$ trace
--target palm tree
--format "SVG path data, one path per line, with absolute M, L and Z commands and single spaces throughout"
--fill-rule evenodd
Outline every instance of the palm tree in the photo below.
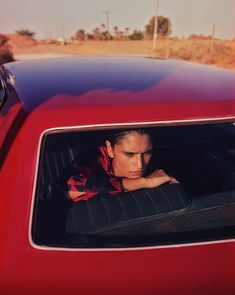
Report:
M 101 35 L 100 30 L 98 27 L 93 30 L 94 39 L 97 40 L 101 40 Z
M 117 39 L 118 39 L 119 34 L 119 30 L 118 26 L 114 26 L 113 31 L 114 29 L 114 38 Z
M 125 30 L 125 34 L 127 38 L 129 35 L 129 27 L 126 27 Z
M 85 30 L 81 29 L 77 31 L 75 35 L 75 38 L 80 41 L 84 41 L 86 39 L 86 35 Z
M 102 23 L 101 26 L 101 31 L 102 33 L 106 31 L 106 25 Z

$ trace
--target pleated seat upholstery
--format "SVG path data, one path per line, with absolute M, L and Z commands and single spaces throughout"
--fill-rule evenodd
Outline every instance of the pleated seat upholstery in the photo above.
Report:
M 160 187 L 151 189 L 144 189 L 136 191 L 122 193 L 117 196 L 111 196 L 107 194 L 98 195 L 90 199 L 72 204 L 68 213 L 66 225 L 66 231 L 70 234 L 89 234 L 100 233 L 111 230 L 115 228 L 121 228 L 131 224 L 142 223 L 152 220 L 164 214 L 184 209 L 191 203 L 183 188 L 180 184 L 165 184 Z

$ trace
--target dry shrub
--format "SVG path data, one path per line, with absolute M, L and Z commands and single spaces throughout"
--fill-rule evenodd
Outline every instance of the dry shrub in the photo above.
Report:
M 223 67 L 228 68 L 234 69 L 235 57 L 235 42 L 233 41 L 209 40 L 205 39 L 201 40 L 197 39 L 188 39 L 186 40 L 170 40 L 168 44 L 169 48 L 168 52 L 170 58 L 180 59 L 188 61 L 196 62 L 204 64 L 212 64 Z
M 38 42 L 30 37 L 26 36 L 25 36 L 14 34 L 10 34 L 6 36 L 9 38 L 9 43 L 11 47 L 16 48 L 25 48 L 35 46 L 37 43 Z
M 5 63 L 9 62 L 14 61 L 13 55 L 11 51 L 10 47 L 8 43 L 9 40 L 6 35 L 0 34 L 0 65 L 4 63 Z

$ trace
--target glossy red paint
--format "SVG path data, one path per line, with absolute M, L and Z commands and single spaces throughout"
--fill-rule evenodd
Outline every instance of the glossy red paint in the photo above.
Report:
M 118 57 L 114 58 L 106 57 L 70 58 L 21 62 L 13 63 L 5 66 L 14 74 L 15 80 L 15 87 L 22 101 L 24 110 L 28 113 L 37 107 L 44 108 L 50 107 L 56 109 L 70 107 L 71 102 L 76 105 L 85 107 L 96 106 L 111 106 L 116 107 L 124 105 L 160 104 L 175 103 L 209 102 L 233 100 L 235 96 L 234 73 L 227 70 L 217 69 L 212 67 L 179 61 L 168 61 L 143 58 L 138 58 Z M 71 98 L 67 101 L 67 97 Z
M 33 70 L 33 63 L 18 63 L 6 66 L 15 73 L 16 90 L 21 98 L 22 104 L 20 125 L 10 134 L 10 124 L 4 124 L 0 121 L 1 132 L 9 135 L 8 153 L 1 159 L 0 176 L 0 195 L 1 199 L 0 212 L 0 294 L 6 295 L 21 294 L 109 294 L 155 294 L 214 294 L 234 294 L 235 268 L 235 241 L 221 241 L 210 243 L 138 249 L 112 249 L 94 250 L 44 249 L 35 247 L 29 240 L 30 219 L 39 144 L 41 136 L 45 129 L 88 126 L 95 124 L 122 124 L 158 122 L 181 120 L 212 119 L 216 117 L 223 119 L 235 116 L 235 74 L 218 70 L 222 80 L 224 72 L 225 78 L 221 86 L 216 86 L 213 97 L 204 87 L 200 93 L 186 83 L 185 90 L 180 87 L 180 96 L 177 91 L 178 83 L 183 77 L 189 78 L 179 70 L 181 77 L 177 75 L 177 64 L 180 68 L 182 63 L 174 62 L 175 75 L 168 82 L 163 79 L 161 83 L 141 92 L 113 91 L 105 89 L 89 91 L 83 94 L 58 93 L 53 89 L 54 95 L 43 101 L 57 68 L 49 77 L 47 85 L 35 88 L 30 82 L 18 85 L 17 77 L 22 74 L 19 80 L 26 82 L 30 73 L 36 75 L 34 71 L 50 71 L 53 65 L 57 67 L 56 61 L 46 61 L 41 63 L 37 62 Z M 19 102 L 16 102 L 12 110 L 5 105 L 6 114 L 4 120 L 11 120 L 17 117 Z M 84 60 L 66 60 L 57 62 L 67 68 L 64 75 L 69 73 L 69 65 L 81 62 L 85 67 Z M 200 87 L 200 66 L 195 65 L 198 75 L 197 87 Z M 156 61 L 140 59 L 140 64 L 154 64 Z M 29 99 L 34 100 L 34 94 L 39 97 L 36 105 L 32 106 Z M 118 58 L 109 67 L 115 71 L 114 65 L 120 64 Z M 89 65 L 102 62 L 92 58 Z M 138 66 L 138 58 L 130 62 Z M 191 66 L 183 65 L 190 72 Z M 13 99 L 8 88 L 9 100 Z M 164 69 L 164 61 L 159 62 Z M 125 66 L 129 59 L 124 58 Z M 226 97 L 222 92 L 226 88 Z M 113 59 L 107 58 L 107 63 Z M 96 75 L 100 71 L 96 68 Z M 46 70 L 42 66 L 47 65 Z M 212 75 L 214 70 L 210 68 Z M 145 74 L 141 78 L 146 79 Z
M 54 113 L 55 120 L 61 121 L 62 126 L 76 125 L 78 115 L 80 124 L 96 124 L 141 122 L 204 119 L 218 117 L 229 117 L 235 115 L 234 109 L 235 87 L 233 72 L 195 64 L 189 64 L 185 62 L 156 60 L 144 58 L 126 58 L 94 57 L 92 58 L 73 58 L 29 62 L 20 62 L 7 65 L 8 70 L 13 72 L 15 79 L 15 88 L 22 101 L 23 110 L 34 115 L 43 116 L 45 120 L 50 113 L 50 120 Z

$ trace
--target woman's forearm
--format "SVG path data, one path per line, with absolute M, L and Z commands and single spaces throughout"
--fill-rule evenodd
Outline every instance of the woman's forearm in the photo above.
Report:
M 128 191 L 132 191 L 145 188 L 152 188 L 157 187 L 165 183 L 170 181 L 170 179 L 168 175 L 163 175 L 165 176 L 152 177 L 148 177 L 132 178 L 134 179 L 128 178 L 123 178 L 122 182 L 123 184 L 124 189 Z

